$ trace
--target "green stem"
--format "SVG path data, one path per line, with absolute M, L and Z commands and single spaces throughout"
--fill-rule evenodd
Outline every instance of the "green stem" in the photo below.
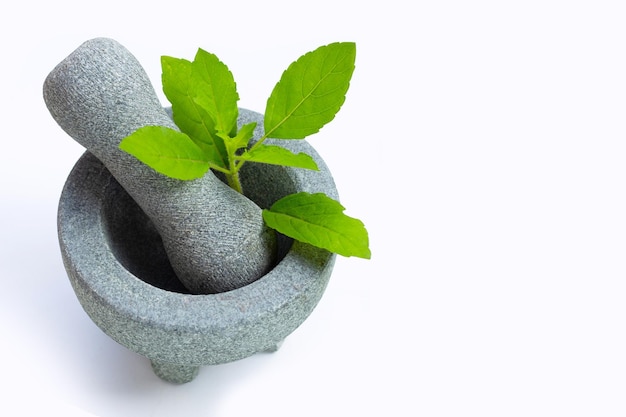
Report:
M 243 194 L 241 183 L 239 177 L 239 171 L 244 163 L 246 161 L 236 158 L 234 149 L 229 149 L 227 141 L 226 143 L 227 147 L 227 151 L 229 159 L 229 168 L 226 172 L 227 181 L 229 186 L 237 191 L 242 194 Z M 249 150 L 250 152 L 259 146 L 268 138 L 268 134 L 266 132 Z
M 243 192 L 239 176 L 237 161 L 235 159 L 234 151 L 228 149 L 229 155 L 229 167 L 228 172 L 226 175 L 227 181 L 229 186 L 241 194 L 243 194 Z
M 211 164 L 210 167 L 212 169 L 225 174 L 228 175 L 230 174 L 230 171 L 226 169 L 221 167 L 214 164 Z
M 243 194 L 241 183 L 239 177 L 239 171 L 244 163 L 246 161 L 236 158 L 234 152 L 235 151 L 227 150 L 229 154 L 229 169 L 226 175 L 229 186 L 237 191 L 242 194 Z M 251 151 L 261 145 L 268 136 L 264 135 L 248 150 Z
M 229 174 L 226 176 L 228 185 L 235 190 L 241 194 L 243 194 L 243 192 L 238 172 L 233 172 L 235 173 Z

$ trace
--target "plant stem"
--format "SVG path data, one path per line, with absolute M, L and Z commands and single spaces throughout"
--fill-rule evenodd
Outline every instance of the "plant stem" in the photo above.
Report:
M 245 161 L 241 160 L 237 160 L 235 157 L 235 149 L 229 149 L 227 141 L 227 151 L 229 155 L 229 169 L 224 171 L 226 174 L 227 182 L 229 186 L 237 191 L 243 195 L 243 192 L 239 176 L 239 171 L 241 167 Z M 251 151 L 259 146 L 269 137 L 265 134 L 248 150 Z
M 228 185 L 235 190 L 241 194 L 243 194 L 243 192 L 238 172 L 234 172 L 236 173 L 226 175 Z
M 228 185 L 235 190 L 241 194 L 243 194 L 243 192 L 239 176 L 238 167 L 236 161 L 234 157 L 234 151 L 231 153 L 229 149 L 229 167 L 228 172 L 226 175 Z

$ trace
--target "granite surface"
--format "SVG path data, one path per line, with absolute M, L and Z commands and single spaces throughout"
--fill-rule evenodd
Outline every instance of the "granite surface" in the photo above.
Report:
M 231 189 L 210 172 L 202 178 L 190 182 L 172 179 L 159 174 L 119 148 L 120 141 L 140 127 L 157 125 L 178 129 L 160 103 L 144 70 L 132 54 L 116 41 L 105 38 L 96 38 L 84 43 L 54 68 L 45 80 L 43 92 L 46 104 L 53 117 L 66 132 L 99 159 L 154 223 L 163 239 L 166 252 L 174 269 L 182 282 L 194 293 L 211 293 L 232 290 L 254 281 L 267 272 L 275 263 L 276 255 L 275 233 L 264 225 L 260 208 L 249 199 Z

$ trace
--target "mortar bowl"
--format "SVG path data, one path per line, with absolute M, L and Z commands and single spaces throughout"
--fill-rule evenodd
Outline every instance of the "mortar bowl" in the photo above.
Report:
M 194 380 L 201 366 L 226 363 L 244 358 L 263 351 L 272 351 L 309 316 L 323 295 L 333 269 L 335 255 L 327 251 L 280 236 L 279 241 L 279 259 L 273 269 L 253 283 L 228 292 L 200 295 L 190 294 L 176 277 L 168 261 L 159 236 L 152 223 L 97 158 L 86 151 L 79 159 L 69 175 L 61 195 L 58 213 L 58 233 L 63 261 L 73 289 L 83 309 L 98 327 L 121 345 L 148 358 L 156 375 L 171 383 L 185 383 Z M 334 198 L 338 198 L 332 176 L 321 158 L 305 140 L 279 142 L 295 152 L 306 152 L 315 158 L 320 170 L 312 171 L 259 164 L 247 164 L 241 172 L 242 183 L 247 195 L 261 207 L 267 207 L 282 196 L 300 191 L 323 192 Z M 263 119 L 258 113 L 242 111 L 240 124 Z

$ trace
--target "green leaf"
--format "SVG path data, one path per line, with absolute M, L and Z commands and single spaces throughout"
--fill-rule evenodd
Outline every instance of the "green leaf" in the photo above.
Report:
M 332 120 L 344 102 L 354 68 L 356 53 L 356 45 L 350 42 L 330 44 L 319 48 L 302 56 L 288 67 L 270 95 L 266 105 L 264 125 L 268 137 L 282 139 L 301 139 L 320 130 L 324 125 Z
M 122 140 L 119 146 L 122 150 L 132 155 L 161 174 L 181 180 L 189 180 L 202 177 L 209 168 L 209 164 L 205 157 L 204 152 L 185 134 L 163 126 L 147 126 L 137 130 Z
M 269 210 L 263 210 L 263 218 L 268 226 L 285 235 L 344 256 L 354 256 L 369 259 L 371 256 L 367 231 L 361 221 L 343 214 L 344 208 L 340 203 L 321 193 L 310 194 L 310 193 L 301 192 L 286 196 L 273 204 Z
M 312 157 L 304 153 L 295 154 L 289 150 L 279 146 L 267 145 L 261 145 L 241 155 L 239 159 L 247 161 L 277 165 L 287 166 L 314 170 L 318 170 L 317 164 Z
M 172 105 L 173 118 L 176 125 L 194 141 L 205 152 L 206 158 L 213 167 L 228 168 L 228 156 L 222 140 L 216 134 L 216 128 L 213 119 L 202 106 L 198 105 L 194 99 L 197 83 L 192 75 L 192 63 L 186 60 L 164 56 L 161 58 L 163 91 Z
M 248 143 L 252 138 L 257 124 L 256 122 L 252 122 L 242 126 L 238 132 L 237 132 L 236 136 L 232 138 L 227 136 L 223 136 L 225 143 L 228 143 L 228 148 L 232 149 L 233 153 L 239 149 L 247 147 Z
M 232 135 L 236 132 L 238 112 L 237 103 L 239 99 L 234 78 L 227 66 L 219 60 L 217 56 L 199 48 L 192 64 L 192 75 L 194 84 L 195 94 L 193 100 L 205 110 L 211 117 L 215 124 L 215 129 L 220 132 Z

